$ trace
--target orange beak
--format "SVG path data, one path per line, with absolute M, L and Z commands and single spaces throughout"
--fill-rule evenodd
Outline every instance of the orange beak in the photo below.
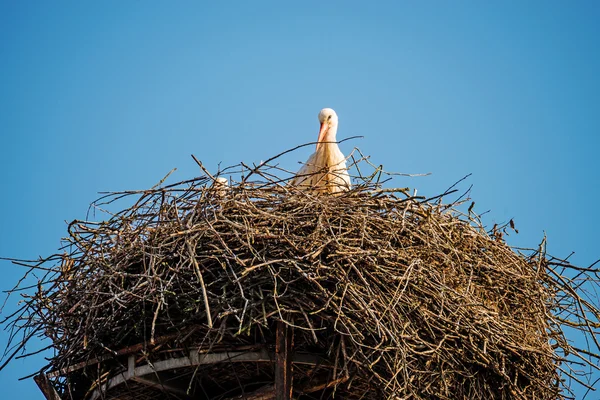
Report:
M 320 144 L 322 143 L 329 128 L 329 125 L 326 123 L 321 123 L 320 129 L 318 137 L 317 145 L 317 149 L 318 149 Z

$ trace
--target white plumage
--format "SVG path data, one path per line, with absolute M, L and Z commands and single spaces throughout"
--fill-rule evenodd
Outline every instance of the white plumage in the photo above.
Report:
M 325 107 L 319 114 L 319 120 L 321 125 L 315 152 L 309 158 L 293 179 L 289 184 L 325 193 L 335 193 L 349 190 L 351 187 L 350 177 L 347 170 L 346 159 L 336 143 L 336 137 L 338 125 L 338 117 L 334 110 Z
M 217 195 L 221 197 L 224 196 L 229 188 L 229 183 L 227 178 L 223 177 L 217 177 L 214 181 L 212 187 L 215 191 Z

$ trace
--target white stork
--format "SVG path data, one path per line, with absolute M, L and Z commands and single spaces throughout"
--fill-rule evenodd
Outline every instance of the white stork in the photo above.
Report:
M 223 177 L 217 177 L 214 181 L 212 187 L 215 191 L 217 195 L 217 196 L 222 197 L 226 194 L 226 192 L 229 187 L 229 183 L 227 178 Z
M 336 142 L 336 136 L 338 125 L 338 117 L 334 110 L 330 108 L 325 108 L 320 111 L 318 117 L 321 125 L 315 151 L 309 158 L 290 183 L 292 185 L 312 189 L 322 193 L 336 193 L 349 190 L 351 187 L 350 177 L 347 170 L 346 161 Z

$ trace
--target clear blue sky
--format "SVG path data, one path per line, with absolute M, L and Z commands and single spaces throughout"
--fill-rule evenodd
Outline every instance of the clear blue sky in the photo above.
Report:
M 285 3 L 256 1 L 201 2 L 191 1 L 163 2 L 153 1 L 53 2 L 0 0 L 0 167 L 4 170 L 1 188 L 0 257 L 33 258 L 54 253 L 66 231 L 65 221 L 83 217 L 99 191 L 149 188 L 173 168 L 179 168 L 171 180 L 182 180 L 198 174 L 191 152 L 213 170 L 222 165 L 257 162 L 293 146 L 316 140 L 318 111 L 325 106 L 334 108 L 340 117 L 339 139 L 360 134 L 366 138 L 341 144 L 347 154 L 355 145 L 389 170 L 408 173 L 432 172 L 429 178 L 397 178 L 395 185 L 417 187 L 420 193 L 436 195 L 469 172 L 477 211 L 490 210 L 488 222 L 505 222 L 513 217 L 521 233 L 508 239 L 514 245 L 534 247 L 547 232 L 550 252 L 563 257 L 574 251 L 573 262 L 587 266 L 600 257 L 597 229 L 600 218 L 595 202 L 600 196 L 597 159 L 600 128 L 600 3 L 552 1 L 363 2 L 333 1 Z M 0 374 L 1 398 L 43 399 L 33 381 L 17 382 L 17 378 L 37 370 L 45 362 L 40 358 L 15 362 Z M 25 271 L 1 260 L 0 289 L 9 289 Z M 286 158 L 287 167 L 306 159 L 311 149 L 303 149 Z M 15 297 L 3 314 L 15 306 Z M 0 346 L 7 340 L 1 332 Z

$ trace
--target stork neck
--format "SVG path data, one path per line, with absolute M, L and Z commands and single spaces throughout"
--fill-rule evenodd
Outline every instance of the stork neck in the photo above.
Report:
M 331 142 L 336 142 L 337 126 L 338 125 L 333 125 L 329 127 L 329 128 L 326 132 L 322 140 L 322 142 L 327 142 L 323 144 L 325 144 L 329 145 L 336 144 Z

